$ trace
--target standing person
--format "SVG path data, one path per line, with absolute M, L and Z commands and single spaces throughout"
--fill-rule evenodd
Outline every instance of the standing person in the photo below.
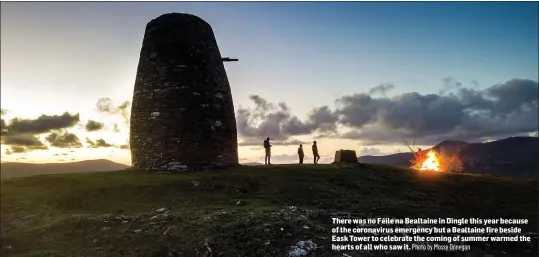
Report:
M 264 139 L 265 156 L 265 164 L 267 165 L 272 163 L 270 163 L 271 155 L 271 145 L 269 141 L 270 139 L 268 136 L 265 141 Z
M 299 160 L 299 164 L 303 164 L 304 154 L 303 147 L 302 149 L 302 144 L 300 144 L 298 150 Z
M 318 142 L 314 141 L 312 147 L 313 156 L 314 160 L 314 164 L 317 164 L 319 159 L 320 159 L 320 157 L 318 153 L 318 150 L 317 143 Z

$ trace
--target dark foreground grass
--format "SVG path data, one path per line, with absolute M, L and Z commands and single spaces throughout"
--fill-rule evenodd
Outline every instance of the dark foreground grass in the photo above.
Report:
M 274 165 L 270 166 L 240 167 L 225 171 L 176 174 L 160 174 L 135 171 L 127 171 L 39 176 L 3 181 L 1 185 L 1 256 L 283 256 L 287 256 L 291 246 L 302 240 L 311 240 L 319 246 L 309 256 L 343 256 L 342 252 L 331 251 L 331 216 L 374 217 L 430 217 L 527 218 L 531 223 L 521 227 L 526 231 L 537 232 L 538 202 L 537 181 L 484 176 L 418 172 L 376 165 L 362 167 L 325 165 Z M 524 256 L 538 254 L 531 248 L 513 250 L 503 249 L 507 256 Z M 388 252 L 372 252 L 370 256 L 386 256 Z M 398 254 L 402 256 L 421 256 L 416 252 Z M 356 253 L 348 251 L 349 256 L 369 256 Z

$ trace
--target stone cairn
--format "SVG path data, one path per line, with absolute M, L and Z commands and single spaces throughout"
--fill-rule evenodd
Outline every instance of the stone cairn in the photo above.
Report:
M 345 163 L 356 164 L 358 163 L 358 159 L 355 151 L 353 150 L 338 150 L 337 152 L 336 150 L 334 161 L 333 163 L 336 164 L 343 164 Z
M 236 61 L 238 59 L 222 58 L 211 26 L 199 17 L 190 14 L 170 13 L 160 16 L 150 21 L 146 27 L 137 72 L 132 104 L 130 132 L 130 147 L 133 167 L 137 169 L 161 171 L 175 171 L 196 170 L 237 165 L 238 163 L 236 123 L 230 85 L 222 61 Z

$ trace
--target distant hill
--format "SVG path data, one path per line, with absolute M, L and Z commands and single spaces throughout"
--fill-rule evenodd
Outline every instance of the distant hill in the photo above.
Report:
M 250 163 L 240 163 L 241 165 L 250 166 L 254 166 L 263 165 L 262 163 L 252 162 L 248 162 Z
M 483 143 L 468 143 L 460 141 L 444 141 L 431 148 L 444 154 L 457 155 L 463 163 L 465 171 L 471 173 L 500 175 L 517 176 L 527 176 L 538 177 L 539 163 L 539 137 L 511 137 L 504 139 Z M 413 157 L 413 153 L 400 153 L 384 156 L 360 156 L 357 161 L 364 163 L 370 163 L 383 164 L 401 167 L 409 167 Z
M 113 162 L 109 160 L 99 159 L 97 160 L 92 160 L 64 163 L 49 163 L 39 164 L 27 163 L 9 162 L 1 163 L 0 172 L 0 178 L 3 180 L 13 178 L 47 174 L 74 173 L 91 172 L 112 171 L 123 170 L 131 167 L 130 166 Z

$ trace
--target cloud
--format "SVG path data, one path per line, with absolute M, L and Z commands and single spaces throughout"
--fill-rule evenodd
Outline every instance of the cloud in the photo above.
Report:
M 336 120 L 330 109 L 325 106 L 313 109 L 309 114 L 306 121 L 302 121 L 292 113 L 285 103 L 274 104 L 257 95 L 251 95 L 250 98 L 256 107 L 250 109 L 241 107 L 237 110 L 236 119 L 239 136 L 245 139 L 243 145 L 254 145 L 268 137 L 272 138 L 275 144 L 295 144 L 300 142 L 290 137 L 309 134 L 318 130 L 323 131 L 334 130 Z
M 366 93 L 358 93 L 342 96 L 335 100 L 336 107 L 333 112 L 328 106 L 317 107 L 310 111 L 304 121 L 292 114 L 285 103 L 274 104 L 267 101 L 262 96 L 250 96 L 256 108 L 248 109 L 240 107 L 237 113 L 238 135 L 244 139 L 239 145 L 258 145 L 268 136 L 273 139 L 275 144 L 295 144 L 300 142 L 294 141 L 293 136 L 315 133 L 314 138 L 342 138 L 358 140 L 365 146 L 383 144 L 401 144 L 403 138 L 416 140 L 417 144 L 435 144 L 444 140 L 483 141 L 490 138 L 499 138 L 532 133 L 538 130 L 538 82 L 525 79 L 514 79 L 482 89 L 477 86 L 478 82 L 473 82 L 471 87 L 467 87 L 449 76 L 442 80 L 442 88 L 438 94 L 420 94 L 416 92 L 409 92 L 387 97 L 386 92 L 394 88 L 394 84 L 381 84 L 371 89 Z M 344 128 L 343 132 L 337 133 L 338 124 Z M 381 96 L 374 96 L 380 92 Z
M 87 138 L 86 141 L 90 146 L 90 148 L 101 148 L 101 147 L 105 148 L 110 147 L 114 147 L 114 145 L 108 143 L 103 139 L 97 139 L 95 142 Z
M 103 128 L 104 127 L 104 123 L 91 120 L 88 120 L 87 124 L 85 126 L 86 131 L 90 132 L 95 131 L 97 131 Z
M 271 142 L 270 140 L 272 146 L 284 146 L 293 145 L 306 144 L 309 142 L 305 142 L 298 140 L 294 139 L 290 139 L 288 140 Z M 238 143 L 239 146 L 262 146 L 265 139 L 266 138 L 259 140 L 255 140 L 243 141 Z
M 2 135 L 6 133 L 7 131 L 7 125 L 4 119 L 0 119 L 0 130 Z
M 12 147 L 23 147 L 29 150 L 44 150 L 48 149 L 39 139 L 35 135 L 28 133 L 18 133 L 16 134 L 12 134 L 2 135 L 1 140 L 2 144 L 6 145 L 10 145 Z
M 125 145 L 120 145 L 120 147 L 118 148 L 123 149 L 130 149 L 128 144 L 123 144 Z
M 67 128 L 71 127 L 75 125 L 79 122 L 79 114 L 75 114 L 73 115 L 67 112 L 63 113 L 65 114 L 59 115 L 42 115 L 35 119 L 25 119 L 15 118 L 6 126 L 5 133 L 15 134 L 18 133 L 23 133 L 40 134 L 49 132 L 55 130 Z
M 63 133 L 53 132 L 46 137 L 46 139 L 52 146 L 60 148 L 79 148 L 83 147 L 79 139 L 75 134 L 64 131 Z
M 117 106 L 115 106 L 113 100 L 107 97 L 103 97 L 99 99 L 96 105 L 97 107 L 98 112 L 114 115 L 119 115 L 123 117 L 125 124 L 129 124 L 130 116 L 130 109 L 131 103 L 130 101 L 126 101 L 121 104 Z
M 25 147 L 17 146 L 12 146 L 11 149 L 11 153 L 24 153 L 29 151 L 31 150 Z
M 463 84 L 457 81 L 453 78 L 452 77 L 448 77 L 443 79 L 442 80 L 443 83 L 442 88 L 439 92 L 439 95 L 443 95 L 448 92 L 455 89 L 460 88 L 462 85 Z M 473 85 L 473 82 L 472 83 Z
M 355 130 L 342 134 L 344 138 L 361 140 L 365 145 L 399 143 L 403 137 L 416 139 L 419 144 L 432 144 L 445 140 L 457 140 L 472 141 L 481 140 L 491 137 L 501 137 L 537 131 L 538 125 L 538 85 L 535 81 L 519 79 L 514 79 L 502 84 L 498 84 L 482 90 L 461 87 L 460 83 L 447 79 L 445 88 L 449 87 L 454 91 L 443 95 L 431 94 L 423 95 L 414 92 L 397 95 L 391 98 L 374 98 L 366 94 L 356 94 L 348 96 L 344 96 L 337 100 L 339 106 L 336 111 L 339 116 L 339 122 Z
M 378 155 L 379 155 L 383 154 L 381 150 L 377 148 L 372 147 L 370 148 L 368 147 L 364 147 L 359 151 L 358 156 Z
M 369 95 L 373 95 L 377 93 L 380 93 L 382 96 L 387 97 L 386 94 L 389 91 L 393 89 L 394 89 L 395 86 L 393 84 L 385 83 L 386 84 L 381 84 L 370 89 L 369 91 Z

